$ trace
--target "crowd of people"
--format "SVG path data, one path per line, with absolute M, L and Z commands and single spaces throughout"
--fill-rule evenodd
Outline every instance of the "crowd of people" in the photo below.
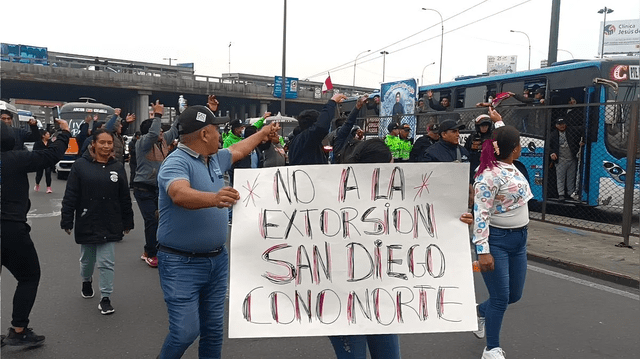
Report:
M 279 123 L 268 121 L 268 112 L 254 125 L 215 116 L 219 103 L 215 96 L 209 96 L 206 105 L 187 106 L 165 133 L 160 126 L 165 106 L 158 101 L 151 105 L 154 115 L 140 124 L 140 130 L 129 144 L 131 175 L 125 171 L 123 128 L 135 121 L 135 113 L 120 119 L 120 109 L 105 123 L 88 130 L 90 118 L 84 124 L 81 133 L 86 145 L 71 169 L 63 199 L 60 226 L 81 245 L 80 264 L 81 294 L 83 298 L 94 298 L 93 280 L 94 266 L 98 266 L 100 299 L 98 309 L 103 316 L 116 312 L 110 301 L 114 286 L 115 243 L 134 228 L 131 189 L 142 214 L 145 242 L 141 258 L 149 267 L 157 268 L 169 318 L 169 332 L 160 350 L 159 358 L 179 358 L 198 336 L 200 357 L 217 358 L 221 356 L 229 258 L 225 245 L 231 208 L 239 199 L 239 192 L 233 188 L 233 169 L 298 165 L 323 165 L 334 163 L 440 162 L 470 162 L 469 185 L 471 210 L 459 219 L 473 228 L 471 237 L 490 297 L 477 307 L 479 330 L 473 333 L 487 341 L 482 358 L 505 358 L 499 339 L 502 319 L 507 306 L 521 298 L 526 273 L 527 203 L 532 197 L 526 171 L 517 160 L 521 150 L 518 130 L 505 126 L 499 113 L 492 108 L 475 119 L 475 129 L 464 145 L 460 145 L 460 131 L 466 126 L 450 119 L 427 124 L 427 134 L 415 141 L 411 137 L 411 125 L 392 121 L 387 127 L 389 134 L 383 139 L 365 139 L 361 128 L 355 124 L 359 110 L 378 101 L 367 96 L 359 98 L 353 111 L 335 125 L 336 106 L 347 98 L 342 94 L 334 94 L 321 110 L 304 110 L 297 116 L 298 126 L 289 138 L 279 136 Z M 37 255 L 26 222 L 28 207 L 28 172 L 45 171 L 61 158 L 70 136 L 67 123 L 59 119 L 60 127 L 53 141 L 41 133 L 41 144 L 31 152 L 15 148 L 17 132 L 2 122 L 2 263 L 18 280 L 14 301 L 12 327 L 3 342 L 12 345 L 40 345 L 45 339 L 27 327 L 40 275 Z M 366 335 L 330 337 L 337 358 L 366 358 L 367 347 L 372 358 L 400 358 L 399 335 Z M 429 92 L 429 107 L 448 112 L 449 104 L 446 96 L 436 105 Z M 568 147 L 560 134 L 558 158 L 562 159 Z M 323 144 L 331 132 L 332 154 Z

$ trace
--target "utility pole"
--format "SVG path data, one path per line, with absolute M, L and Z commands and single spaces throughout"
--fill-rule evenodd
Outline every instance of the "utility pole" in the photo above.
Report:
M 280 112 L 282 116 L 285 116 L 286 83 L 286 33 L 287 11 L 287 0 L 284 0 L 283 33 L 283 42 L 282 67 L 281 102 L 281 108 Z
M 559 27 L 560 13 L 560 0 L 553 0 L 552 2 L 550 32 L 549 42 L 549 46 L 547 58 L 547 66 L 551 66 L 553 63 L 557 62 L 558 40 Z

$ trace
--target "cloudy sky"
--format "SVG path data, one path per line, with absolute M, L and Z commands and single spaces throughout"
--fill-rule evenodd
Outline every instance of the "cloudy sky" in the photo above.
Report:
M 524 31 L 531 40 L 531 68 L 538 68 L 548 52 L 551 0 L 409 0 L 381 1 L 325 0 L 321 1 L 287 0 L 287 76 L 323 82 L 329 71 L 334 83 L 349 85 L 353 83 L 353 61 L 360 54 L 356 70 L 356 85 L 378 88 L 383 79 L 383 58 L 380 52 L 387 51 L 384 69 L 386 82 L 411 78 L 421 79 L 424 72 L 424 84 L 438 82 L 440 50 L 440 18 L 435 11 L 422 11 L 423 7 L 438 10 L 444 19 L 443 83 L 460 75 L 471 75 L 485 72 L 487 55 L 518 55 L 517 70 L 527 70 L 528 45 L 526 36 L 509 30 Z M 4 19 L 0 42 L 47 47 L 51 51 L 168 64 L 163 58 L 174 58 L 173 62 L 194 62 L 197 74 L 215 76 L 230 72 L 274 76 L 282 73 L 283 0 L 198 1 L 194 0 L 154 1 L 113 0 L 96 3 L 72 0 L 7 1 L 3 6 Z M 614 9 L 608 20 L 640 19 L 640 0 L 561 0 L 558 60 L 595 58 L 598 53 L 599 26 L 604 17 L 596 12 L 604 6 Z

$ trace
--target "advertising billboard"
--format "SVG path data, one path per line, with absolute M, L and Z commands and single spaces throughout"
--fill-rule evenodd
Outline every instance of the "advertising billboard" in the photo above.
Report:
M 502 74 L 515 72 L 517 63 L 517 55 L 499 56 L 493 56 L 489 55 L 491 56 L 487 56 L 487 72 L 490 75 Z
M 620 54 L 637 53 L 640 51 L 638 47 L 640 43 L 640 19 L 634 19 L 632 20 L 620 20 L 608 21 L 605 27 L 603 22 L 601 22 L 598 43 L 598 54 L 599 56 L 603 48 L 602 43 L 604 38 L 604 54 Z

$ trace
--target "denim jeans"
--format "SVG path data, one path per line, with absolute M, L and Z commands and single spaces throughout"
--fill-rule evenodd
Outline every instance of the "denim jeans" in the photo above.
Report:
M 99 282 L 101 297 L 109 297 L 113 291 L 115 256 L 115 242 L 109 242 L 100 244 L 81 244 L 80 269 L 80 274 L 83 281 L 92 281 L 96 261 L 99 272 Z
M 221 358 L 225 301 L 227 290 L 228 264 L 228 253 L 225 248 L 217 257 L 198 258 L 188 257 L 158 251 L 158 266 L 161 286 L 168 311 L 169 327 L 169 332 L 164 342 L 160 356 L 161 359 L 167 359 L 180 358 L 186 350 L 199 335 L 199 358 Z
M 144 250 L 149 257 L 155 257 L 157 252 L 157 240 L 158 218 L 157 214 L 158 208 L 158 195 L 157 191 L 155 192 L 144 191 L 134 187 L 134 196 L 142 215 L 144 222 L 145 245 Z
M 490 251 L 495 263 L 495 271 L 487 272 L 482 272 L 483 279 L 488 290 L 490 298 L 478 306 L 478 313 L 481 317 L 485 317 L 486 341 L 488 350 L 500 346 L 499 338 L 503 317 L 508 305 L 516 302 L 521 298 L 524 288 L 527 266 L 526 244 L 527 240 L 527 226 L 520 229 L 505 229 L 490 227 L 489 242 Z
M 382 335 L 361 335 L 339 336 L 333 336 L 329 337 L 334 349 L 337 359 L 367 359 L 366 351 L 368 346 L 370 351 L 371 359 L 400 359 L 400 353 L 399 336 L 394 334 L 384 334 Z

